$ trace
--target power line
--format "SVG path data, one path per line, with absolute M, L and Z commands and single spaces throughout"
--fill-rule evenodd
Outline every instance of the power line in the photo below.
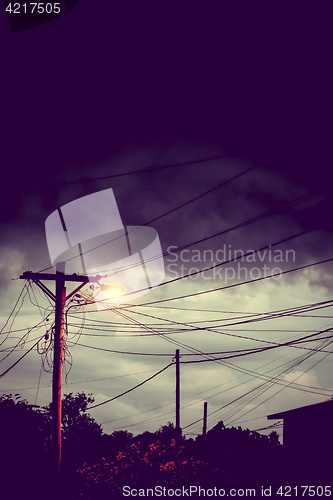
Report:
M 134 414 L 136 415 L 131 415 L 127 417 L 122 417 L 104 422 L 101 423 L 101 425 L 113 422 L 125 418 L 129 418 L 133 416 L 140 415 L 148 412 L 157 410 L 163 408 L 172 404 L 175 402 L 171 402 L 148 410 Z M 208 389 L 199 392 L 191 395 L 184 398 L 181 399 L 184 400 L 195 397 L 196 396 L 209 391 L 226 384 L 232 381 L 231 379 L 231 381 L 223 382 L 223 383 Z M 190 405 L 185 405 L 187 406 L 182 406 L 181 409 L 185 408 L 186 407 Z M 195 403 L 190 403 L 193 404 Z
M 175 364 L 174 362 L 171 363 L 160 370 L 153 375 L 137 385 L 126 391 L 114 397 L 103 402 L 89 407 L 88 410 L 98 407 L 114 400 L 132 391 L 141 386 L 155 377 L 164 371 L 171 366 Z
M 185 244 L 175 249 L 173 253 L 177 253 L 182 251 L 196 244 L 204 242 L 221 235 L 226 234 L 235 230 L 245 227 L 254 223 L 260 221 L 277 214 L 280 210 L 270 210 L 261 214 L 229 228 L 204 238 L 202 238 L 196 241 Z M 112 269 L 112 276 L 120 272 L 130 270 L 142 264 L 139 263 L 135 263 L 133 264 Z M 317 197 L 317 195 L 307 195 L 291 201 L 290 204 L 293 205 L 297 205 L 309 200 Z M 170 253 L 167 251 L 163 253 L 147 259 L 146 262 L 150 262 L 159 258 L 164 257 Z M 158 219 L 154 219 L 144 224 L 145 225 L 149 224 L 153 222 Z M 100 247 L 96 247 L 88 251 L 90 252 Z M 120 238 L 122 236 L 117 236 L 113 241 Z M 162 214 L 164 215 L 157 217 L 160 218 L 167 214 Z M 205 272 L 205 269 L 200 271 L 201 272 Z M 107 244 L 107 242 L 99 246 Z M 178 206 L 174 211 L 179 208 Z M 131 230 L 135 231 L 136 229 Z M 68 260 L 72 260 L 73 258 Z M 233 260 L 237 260 L 236 258 Z M 247 171 L 243 172 L 246 173 Z
M 216 325 L 214 328 L 205 326 L 193 328 L 183 330 L 187 332 L 200 331 L 208 331 L 219 334 L 233 337 L 238 339 L 242 339 L 271 344 L 281 345 L 279 343 L 267 340 L 258 339 L 256 338 L 239 335 L 233 333 L 222 331 L 216 330 L 216 328 L 222 325 Z M 308 306 L 300 306 L 296 308 L 291 308 L 274 312 L 275 313 L 277 312 L 279 314 L 266 313 L 268 317 L 261 318 L 252 321 L 261 321 L 265 319 L 274 319 L 285 316 L 291 314 L 290 311 L 299 310 Z M 161 318 L 136 311 L 130 310 L 132 313 L 155 319 L 159 319 Z M 169 323 L 185 326 L 190 326 L 188 323 L 175 321 L 168 319 L 164 319 Z M 332 304 L 324 306 L 329 308 Z M 306 310 L 312 310 L 310 306 Z M 317 331 L 313 334 L 316 335 Z M 226 327 L 223 324 L 222 327 Z M 238 352 L 237 350 L 232 352 Z M 217 352 L 213 354 L 218 354 Z M 288 313 L 285 312 L 288 311 Z
M 130 175 L 135 175 L 148 172 L 157 171 L 169 168 L 173 168 L 195 164 L 222 159 L 226 159 L 231 157 L 228 155 L 221 155 L 212 157 L 195 160 L 173 164 L 166 165 L 162 166 L 148 167 L 142 169 L 136 170 L 120 173 L 94 178 L 80 179 L 82 180 L 63 182 L 57 184 L 60 185 L 69 185 L 87 183 L 91 183 L 95 181 L 98 181 L 107 179 L 120 177 Z
M 302 339 L 297 339 L 280 344 L 273 345 L 271 346 L 267 346 L 260 348 L 249 350 L 241 350 L 246 352 L 229 351 L 235 353 L 221 358 L 217 358 L 200 360 L 194 360 L 181 362 L 181 364 L 190 364 L 214 361 L 249 355 L 258 353 L 274 349 L 279 347 L 283 347 L 290 346 L 296 343 L 299 343 L 305 340 L 318 335 L 324 333 L 328 331 L 332 331 L 332 327 L 327 329 L 301 338 Z M 332 340 L 332 335 L 328 337 Z M 323 339 L 318 339 L 321 340 Z
M 175 250 L 177 252 L 201 242 L 208 240 L 215 237 L 246 226 L 275 214 L 278 213 L 278 210 L 271 210 L 244 222 L 205 238 L 182 246 Z M 212 191 L 224 185 L 254 169 L 256 167 L 251 167 L 251 168 L 233 177 L 226 181 L 194 198 L 155 218 L 143 224 L 145 226 L 185 206 L 199 198 L 208 194 Z M 293 205 L 296 205 L 313 198 L 317 197 L 317 195 L 306 195 L 289 202 Z M 119 236 L 115 238 L 82 253 L 82 255 L 93 251 L 105 245 L 118 239 L 123 236 Z M 116 272 L 113 268 L 112 273 L 116 274 L 121 271 L 130 269 L 141 264 L 134 264 L 129 266 L 121 268 Z M 147 262 L 161 257 L 161 255 L 157 255 L 148 259 Z M 71 257 L 64 262 L 71 261 L 77 257 Z M 53 268 L 51 266 L 40 271 L 40 272 Z M 168 252 L 164 252 L 162 256 L 168 255 Z M 137 230 L 137 228 L 133 228 L 130 232 Z
M 298 358 L 291 364 L 287 370 L 283 370 L 275 379 L 268 380 L 262 384 L 261 384 L 252 390 L 247 392 L 244 397 L 254 394 L 242 404 L 242 407 L 235 410 L 227 417 L 222 417 L 227 419 L 234 415 L 240 411 L 250 403 L 264 392 L 270 388 L 275 384 L 282 385 L 283 388 L 288 387 L 295 389 L 299 389 L 299 387 L 294 386 L 295 381 L 287 382 L 283 381 L 282 377 L 289 373 L 296 367 L 315 354 L 316 353 L 311 353 L 307 355 L 303 355 Z M 307 392 L 314 392 L 309 390 L 301 388 L 300 390 Z M 273 397 L 275 396 L 273 395 L 266 400 L 267 401 Z M 241 416 L 243 416 L 251 411 L 251 410 Z M 256 406 L 259 407 L 263 402 Z M 316 394 L 320 394 L 317 391 Z M 237 401 L 237 400 L 233 401 L 232 403 Z M 295 380 L 297 380 L 298 376 Z M 312 367 L 308 368 L 311 369 Z
M 271 276 L 265 276 L 263 277 L 245 281 L 238 283 L 208 290 L 201 291 L 190 294 L 164 299 L 148 302 L 142 305 L 148 306 L 159 303 L 161 303 L 179 299 L 192 297 L 218 291 L 232 288 L 246 284 L 257 282 L 266 279 L 274 278 L 275 275 Z M 329 259 L 327 259 L 288 270 L 280 272 L 279 276 L 300 270 L 317 265 L 318 265 L 333 261 L 333 257 Z M 134 304 L 133 304 L 127 304 L 126 309 L 139 306 Z M 177 278 L 164 284 L 168 284 L 182 278 Z M 184 277 L 185 278 L 198 273 L 192 273 Z M 305 233 L 301 233 L 290 238 L 299 236 Z M 130 293 L 136 293 L 135 291 Z M 95 312 L 94 310 L 89 312 Z
M 202 354 L 204 354 L 203 352 Z
M 301 348 L 297 346 L 292 345 L 303 342 L 304 340 L 299 339 L 295 339 L 284 343 L 276 343 L 272 346 L 267 346 L 259 348 L 224 351 L 210 352 L 206 353 L 202 352 L 194 353 L 184 353 L 180 356 L 211 356 L 219 354 L 226 354 L 230 355 L 225 357 L 207 359 L 186 361 L 180 362 L 182 364 L 191 364 L 207 362 L 214 362 L 218 360 L 222 360 L 253 354 L 259 353 L 276 348 L 283 347 L 294 347 Z M 78 343 L 74 345 L 104 352 L 110 352 L 119 354 L 140 356 L 171 357 L 173 353 L 163 353 L 135 352 L 115 350 Z M 329 329 L 318 332 L 303 338 L 302 339 L 310 337 L 332 330 L 330 327 Z M 305 349 L 311 351 L 314 349 L 308 348 Z M 332 338 L 332 336 L 327 337 L 323 339 Z M 313 340 L 306 340 L 307 343 Z M 270 341 L 262 341 L 268 343 Z M 331 354 L 333 351 L 329 351 Z
M 294 311 L 310 311 L 333 306 L 331 301 L 324 301 L 291 308 L 284 309 L 262 313 L 253 313 L 244 315 L 240 318 L 251 318 L 248 320 L 226 324 L 225 321 L 231 321 L 235 318 L 226 318 L 223 323 L 212 328 L 207 326 L 193 327 L 191 326 L 198 323 L 206 323 L 205 319 L 203 321 L 179 322 L 157 316 L 137 312 L 130 308 L 130 312 L 142 315 L 151 319 L 159 320 L 159 323 L 149 323 L 150 328 L 154 326 L 154 332 L 141 334 L 137 333 L 129 335 L 123 335 L 117 330 L 116 337 L 134 337 L 155 335 L 155 332 L 167 335 L 179 333 L 199 331 L 208 331 L 241 339 L 274 344 L 276 342 L 240 335 L 236 335 L 235 332 L 240 331 L 249 331 L 249 329 L 245 330 L 232 330 L 231 332 L 219 331 L 218 328 L 228 328 L 234 325 L 273 319 L 289 316 L 296 316 Z M 95 320 L 89 319 L 90 323 L 83 328 L 94 331 L 107 332 L 109 327 L 115 325 L 124 325 L 128 326 L 128 323 L 116 323 L 108 321 Z M 159 325 L 162 320 L 166 326 L 171 323 L 185 327 L 181 329 L 156 329 L 156 325 Z M 82 333 L 82 335 L 94 337 L 115 337 L 115 332 L 110 335 L 106 333 L 101 334 L 89 333 Z M 259 332 L 266 331 L 291 331 L 291 330 L 273 329 L 267 330 L 259 330 Z M 294 332 L 301 332 L 306 333 L 315 331 L 303 330 L 292 330 Z M 208 322 L 213 322 L 222 321 L 220 319 L 210 320 Z M 135 325 L 141 329 L 141 324 Z M 74 322 L 72 326 L 76 326 Z M 132 331 L 130 329 L 124 331 Z
M 27 354 L 33 350 L 44 336 L 43 336 L 26 352 L 14 363 L 7 369 L 1 374 L 0 375 L 0 379 L 3 377 L 17 365 Z
M 254 169 L 256 167 L 252 167 L 248 169 L 225 181 L 197 196 L 160 215 L 148 221 L 141 226 L 146 226 L 186 206 L 200 198 L 227 184 L 232 181 Z M 122 237 L 122 235 L 117 237 L 99 245 L 91 249 L 85 251 L 80 254 L 82 256 L 110 243 Z M 75 256 L 63 261 L 68 262 L 76 258 Z M 128 234 L 134 232 L 139 228 L 135 228 L 128 232 Z M 52 268 L 53 266 L 44 269 L 38 272 L 42 272 Z M 148 261 L 154 260 L 154 256 L 153 258 L 148 259 Z M 160 255 L 155 257 L 156 258 L 160 258 Z M 133 266 L 127 267 L 129 268 Z
M 310 336 L 306 336 L 308 337 L 312 337 L 312 335 Z M 267 383 L 266 381 L 265 384 Z M 292 387 L 295 388 L 297 387 Z M 289 383 L 288 385 L 290 385 Z M 204 354 L 204 353 L 203 352 L 203 354 Z M 292 368 L 291 367 L 291 369 L 292 369 Z
M 259 428 L 261 429 L 251 430 L 251 432 L 257 432 L 265 430 L 273 429 L 277 428 L 281 428 L 283 424 L 282 425 L 282 420 L 278 422 L 267 427 Z
M 41 363 L 41 366 L 39 374 L 37 389 L 35 401 L 35 405 L 37 405 L 38 396 L 40 385 L 41 377 L 43 369 L 43 363 Z
M 328 356 L 328 354 L 319 360 L 313 365 L 311 366 L 305 371 L 298 376 L 292 381 L 288 382 L 287 384 L 265 400 L 260 403 L 255 407 L 249 410 L 244 414 L 239 418 L 241 418 L 259 406 L 260 406 L 271 399 L 277 394 L 287 387 L 289 387 L 297 380 L 301 377 L 311 369 L 313 368 L 322 361 Z M 300 358 L 298 362 L 292 366 L 288 371 L 288 374 L 296 366 L 298 366 L 305 361 L 314 355 L 316 353 L 311 353 Z M 226 419 L 228 419 L 232 417 L 242 409 L 247 406 L 248 402 L 240 409 L 238 409 L 232 413 L 233 414 Z M 332 341 L 332 339 L 328 342 L 321 342 L 321 346 L 325 345 L 329 345 Z M 260 395 L 268 389 L 263 389 L 259 395 Z M 251 402 L 256 398 L 252 398 L 249 402 Z
M 333 300 L 325 301 L 319 302 L 277 310 L 253 313 L 222 311 L 214 311 L 215 313 L 230 314 L 241 314 L 241 316 L 228 318 L 223 318 L 223 322 L 235 321 L 235 319 L 240 319 L 244 320 L 234 323 L 223 323 L 219 325 L 215 325 L 215 328 L 220 327 L 228 327 L 244 323 L 262 321 L 268 319 L 275 319 L 279 317 L 291 316 L 308 317 L 310 316 L 303 313 L 333 306 Z M 119 322 L 100 320 L 87 318 L 86 321 L 92 323 L 86 327 L 89 328 L 98 327 L 104 325 L 112 327 L 123 326 L 134 327 L 125 322 Z M 191 326 L 201 323 L 214 323 L 221 320 L 221 318 L 211 320 L 202 320 L 182 322 L 174 322 L 174 323 L 191 327 L 184 330 L 185 331 L 192 331 L 198 329 Z M 159 321 L 156 323 L 150 323 L 151 326 L 161 325 L 161 321 L 166 322 L 162 326 L 167 325 L 172 321 L 167 318 L 162 318 L 159 316 L 140 313 L 140 314 Z M 183 310 L 194 312 L 203 312 L 203 310 L 191 308 Z M 333 318 L 333 316 L 314 315 L 318 318 Z M 133 312 L 131 307 L 124 307 L 124 309 Z M 69 316 L 74 319 L 82 319 L 73 315 Z M 146 307 L 139 304 L 135 304 L 134 307 Z M 162 307 L 162 309 L 170 309 L 167 307 Z
M 325 356 L 298 376 L 292 381 L 288 383 L 288 384 L 281 388 L 276 392 L 265 400 L 263 401 L 253 408 L 252 408 L 245 413 L 239 418 L 241 418 L 249 413 L 255 409 L 268 401 L 278 394 L 283 390 L 291 386 L 292 382 L 293 383 L 300 378 L 305 374 L 311 369 L 312 369 L 318 364 L 324 360 L 330 354 L 326 354 Z M 315 353 L 313 353 L 304 358 L 307 359 Z M 332 341 L 331 339 L 330 344 Z M 233 423 L 234 421 L 230 422 Z
M 329 389 L 325 389 L 292 382 L 293 385 L 292 388 L 316 394 L 326 395 L 321 393 L 310 390 L 308 389 L 312 389 L 331 392 Z M 135 426 L 139 425 L 156 420 L 174 412 L 172 411 L 146 420 L 123 426 L 122 428 L 126 428 Z M 193 394 L 183 399 L 193 398 L 198 395 L 209 391 L 215 388 L 238 379 L 233 379 L 228 381 L 195 394 Z M 204 399 L 209 399 L 216 396 L 240 386 L 249 381 L 247 380 L 236 385 L 207 397 Z M 170 402 L 165 405 L 138 413 L 138 415 L 141 414 L 156 410 L 174 403 Z M 273 382 L 279 379 L 275 377 L 271 377 L 264 375 L 265 376 L 264 380 Z M 250 371 L 252 379 L 259 375 L 259 378 L 263 378 L 262 375 L 264 374 L 259 374 L 256 372 Z M 197 403 L 197 401 L 189 404 L 181 407 L 183 409 L 187 407 Z M 113 420 L 101 423 L 103 424 L 110 423 L 120 419 L 113 419 Z M 289 362 L 281 364 L 278 368 L 289 364 Z M 271 364 L 270 362 L 264 364 L 261 368 Z M 265 373 L 268 373 L 275 369 L 273 368 Z M 257 389 L 263 386 L 261 383 L 257 388 Z M 201 418 L 194 423 L 201 422 Z M 303 359 L 304 355 L 299 358 Z M 130 416 L 122 418 L 128 418 L 132 416 Z M 281 380 L 279 384 L 283 383 Z M 293 367 L 291 365 L 291 370 Z M 283 373 L 281 374 L 285 373 L 285 369 Z
M 201 355 L 205 356 L 206 354 L 196 349 L 191 348 L 191 347 L 184 344 L 178 343 L 178 345 L 180 345 L 191 350 L 193 350 L 199 352 L 200 352 Z M 216 359 L 213 359 L 213 361 L 218 362 L 220 362 Z M 233 368 L 237 369 L 236 367 Z M 233 366 L 232 364 L 231 366 Z M 224 363 L 225 365 L 225 362 Z
M 294 362 L 287 370 L 283 370 L 277 377 L 269 377 L 265 374 L 260 374 L 251 370 L 246 369 L 238 367 L 229 362 L 225 362 L 224 365 L 231 368 L 246 374 L 252 374 L 254 373 L 256 377 L 264 380 L 265 382 L 248 391 L 243 395 L 238 397 L 232 401 L 224 405 L 218 409 L 210 413 L 209 416 L 210 416 L 227 407 L 252 393 L 261 389 L 268 383 L 272 385 L 276 384 L 286 386 L 290 386 L 290 388 L 295 389 L 302 390 L 306 392 L 313 392 L 306 389 L 298 386 L 302 386 L 302 384 L 294 384 L 297 386 L 291 385 L 295 382 L 284 382 L 280 377 L 284 376 L 309 357 L 315 353 L 311 353 L 308 355 L 303 355 L 298 358 Z M 187 428 L 201 421 L 201 419 L 199 419 L 184 427 L 183 429 Z M 283 366 L 290 363 L 289 362 L 284 364 L 280 366 Z
M 14 323 L 15 320 L 23 305 L 24 300 L 28 292 L 28 288 L 26 283 L 25 283 L 13 308 L 9 315 L 9 316 L 0 331 L 0 335 L 5 334 L 6 335 L 4 339 L 0 342 L 0 347 L 5 342 L 9 335 L 11 331 L 11 328 Z M 7 332 L 3 332 L 4 328 L 8 325 L 12 317 L 13 317 L 12 321 L 9 327 L 9 331 Z M 17 310 L 15 316 L 14 313 L 20 301 L 21 299 L 21 303 Z M 23 295 L 24 290 L 25 294 Z
M 196 244 L 198 244 L 228 233 L 241 228 L 245 227 L 254 223 L 260 221 L 277 214 L 280 210 L 270 210 L 261 214 L 229 228 L 204 238 L 183 245 L 175 249 L 173 253 L 177 253 L 182 251 Z M 140 263 L 135 263 L 130 265 L 129 265 L 118 268 L 112 268 L 112 276 L 120 272 L 129 270 L 141 265 Z M 291 205 L 297 205 L 306 201 L 313 198 L 317 197 L 317 195 L 308 195 L 295 199 L 290 202 Z M 163 253 L 147 259 L 146 262 L 150 262 L 159 258 L 164 257 L 170 253 L 167 251 Z M 149 224 L 157 219 L 154 219 L 144 224 L 145 225 Z M 120 238 L 122 236 L 117 236 L 113 241 Z M 88 251 L 92 251 L 100 247 L 96 247 Z M 244 255 L 234 259 L 235 261 L 239 258 L 244 257 Z M 157 217 L 159 218 L 163 217 L 164 215 Z M 205 269 L 200 271 L 204 273 Z M 99 246 L 107 244 L 107 242 Z M 131 231 L 137 230 L 136 228 Z M 313 230 L 309 230 L 310 233 Z M 73 258 L 68 260 L 72 260 Z
M 171 341 L 171 340 L 167 338 L 162 334 L 161 336 L 167 340 L 170 341 L 178 346 L 179 346 L 192 351 L 194 352 L 195 351 L 199 353 L 203 356 L 206 356 L 206 354 L 199 350 L 180 342 L 176 341 Z M 123 315 L 125 314 L 121 313 L 115 309 L 111 309 L 118 313 L 119 314 Z M 220 362 L 216 359 L 212 359 L 215 361 L 219 363 Z M 99 350 L 103 350 L 105 349 L 99 348 L 95 348 Z M 146 324 L 145 327 L 146 328 L 147 328 Z M 147 354 L 150 355 L 152 354 Z
M 172 411 L 143 421 L 137 422 L 134 424 L 128 424 L 120 428 L 127 428 L 139 425 L 159 419 L 174 412 Z M 296 385 L 291 388 L 313 393 L 313 391 L 306 389 L 309 388 L 318 389 L 323 391 L 325 390 L 330 392 L 330 390 L 323 389 L 296 383 L 293 382 L 291 383 Z M 205 397 L 206 400 L 216 396 L 240 386 L 249 381 L 250 380 L 245 381 L 237 384 L 224 390 L 207 397 Z M 237 379 L 233 379 L 214 387 L 208 389 L 187 397 L 183 399 L 192 398 L 202 393 L 207 392 L 215 388 L 230 382 Z M 174 403 L 168 403 L 165 405 L 142 412 L 138 413 L 140 414 L 155 410 L 169 405 Z M 277 377 L 270 377 L 266 376 L 267 381 L 275 381 Z M 197 401 L 193 402 L 180 408 L 183 409 L 187 407 L 197 403 Z M 190 426 L 202 421 L 202 417 L 200 419 L 189 425 Z M 263 386 L 265 384 L 261 384 L 252 390 L 253 391 Z M 102 424 L 109 423 L 120 419 L 116 419 L 109 421 Z M 255 373 L 255 375 L 251 377 L 252 379 L 256 377 L 256 371 L 251 373 Z M 262 368 L 268 364 L 272 364 L 269 362 L 262 366 Z M 290 363 L 283 363 L 280 367 L 285 365 Z M 316 392 L 313 394 L 321 394 Z M 231 401 L 228 405 L 233 403 Z M 265 373 L 269 373 L 272 369 L 271 370 Z M 324 393 L 320 395 L 325 395 Z M 187 426 L 182 429 L 187 427 Z
M 66 385 L 75 385 L 84 383 L 88 383 L 113 379 L 120 378 L 148 373 L 149 373 L 156 370 L 145 370 L 145 371 L 120 375 L 113 376 L 94 379 L 84 380 L 83 381 L 67 382 Z M 9 389 L 2 389 L 3 391 L 10 392 L 8 391 L 32 390 L 36 389 L 39 387 L 37 385 L 32 387 L 15 388 Z M 40 388 L 48 388 L 52 386 L 50 385 L 46 385 L 42 386 L 39 386 Z

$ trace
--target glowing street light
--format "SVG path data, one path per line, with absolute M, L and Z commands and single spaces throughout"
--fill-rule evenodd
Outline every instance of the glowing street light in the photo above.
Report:
M 124 291 L 123 287 L 119 286 L 109 285 L 102 284 L 100 283 L 101 292 L 106 293 L 108 298 L 111 299 L 119 297 L 123 295 L 124 295 L 125 291 Z

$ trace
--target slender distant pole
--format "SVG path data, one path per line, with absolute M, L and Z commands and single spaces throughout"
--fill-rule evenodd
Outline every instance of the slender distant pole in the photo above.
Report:
M 203 425 L 203 434 L 205 437 L 207 430 L 207 402 L 204 402 L 204 408 Z
M 179 349 L 176 349 L 176 357 L 175 355 L 176 363 L 176 428 L 179 432 L 180 430 L 180 365 L 179 361 L 180 361 Z
M 62 386 L 63 343 L 64 317 L 64 311 L 66 300 L 65 275 L 64 273 L 65 263 L 58 263 L 56 270 L 56 290 L 55 313 L 54 349 L 53 375 L 52 388 L 52 410 L 53 414 L 52 423 L 53 428 L 52 433 L 53 448 L 55 453 L 56 467 L 57 471 L 60 472 L 61 458 L 61 414 L 62 402 L 61 398 Z

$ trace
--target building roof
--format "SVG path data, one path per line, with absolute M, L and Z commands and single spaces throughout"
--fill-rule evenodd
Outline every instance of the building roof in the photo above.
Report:
M 329 400 L 323 402 L 293 409 L 273 414 L 267 416 L 267 419 L 271 420 L 274 419 L 283 419 L 287 418 L 291 416 L 303 417 L 312 416 L 324 412 L 333 412 L 333 400 Z

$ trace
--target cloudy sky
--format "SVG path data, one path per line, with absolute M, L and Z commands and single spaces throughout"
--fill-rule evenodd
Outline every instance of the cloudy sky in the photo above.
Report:
M 6 323 L 26 281 L 17 279 L 24 270 L 41 271 L 51 266 L 45 235 L 45 219 L 58 208 L 81 197 L 112 188 L 124 226 L 151 226 L 158 232 L 164 256 L 165 278 L 163 285 L 115 310 L 97 311 L 95 305 L 68 310 L 68 359 L 72 364 L 63 393 L 91 392 L 99 404 L 137 385 L 172 362 L 176 349 L 180 348 L 181 362 L 200 361 L 181 365 L 181 425 L 188 436 L 201 433 L 204 400 L 208 402 L 208 428 L 223 420 L 225 424 L 260 429 L 275 423 L 266 419 L 267 414 L 327 400 L 333 392 L 331 372 L 332 282 L 333 271 L 330 168 L 332 157 L 329 131 L 331 107 L 328 61 L 329 34 L 325 12 L 250 10 L 244 6 L 233 10 L 210 7 L 172 10 L 169 6 L 116 8 L 105 0 L 93 6 L 90 0 L 82 0 L 72 11 L 49 23 L 13 34 L 4 11 L 0 16 L 3 53 L 1 158 L 2 188 L 0 219 L 2 359 L 1 373 L 8 369 L 50 328 L 54 317 L 50 303 L 34 284 L 25 290 L 10 320 Z M 124 428 L 136 434 L 175 421 L 175 366 L 171 366 L 162 373 L 126 395 L 90 411 L 106 432 Z M 51 373 L 41 370 L 42 358 L 47 369 L 47 359 L 34 349 L 0 380 L 0 393 L 18 393 L 32 404 L 46 405 L 51 400 Z M 321 332 L 309 341 L 281 347 L 277 345 Z M 279 273 L 323 261 L 329 261 L 285 274 Z M 168 283 L 167 282 L 206 268 L 210 270 Z M 248 257 L 222 264 L 236 255 Z M 274 273 L 275 278 L 252 281 Z M 244 356 L 246 349 L 261 350 Z

